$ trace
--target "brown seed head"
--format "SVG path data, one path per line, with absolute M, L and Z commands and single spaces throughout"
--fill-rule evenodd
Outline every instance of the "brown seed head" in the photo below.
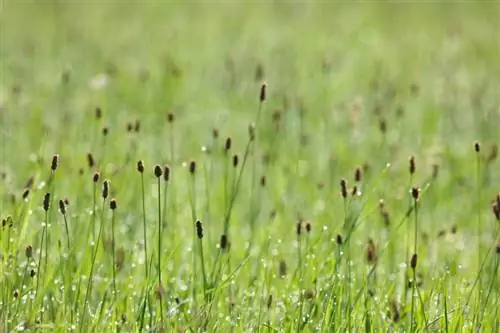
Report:
M 409 172 L 412 176 L 416 171 L 416 165 L 415 158 L 414 156 L 410 156 L 409 161 Z
M 385 134 L 387 131 L 387 120 L 386 122 L 385 118 L 381 117 L 379 119 L 379 129 L 382 134 Z
M 341 190 L 341 194 L 343 198 L 347 198 L 348 193 L 347 188 L 347 181 L 345 179 L 341 179 L 340 184 Z
M 94 183 L 97 183 L 99 180 L 100 176 L 99 172 L 95 171 L 97 172 L 94 172 L 93 177 L 93 179 L 92 177 Z
M 305 227 L 306 232 L 309 234 L 311 232 L 312 226 L 310 222 L 306 222 Z
M 46 192 L 48 193 L 45 193 L 43 200 L 43 209 L 47 212 L 49 210 L 50 204 L 50 193 Z
M 367 248 L 366 253 L 366 259 L 368 263 L 373 264 L 377 262 L 378 258 L 376 250 L 376 247 L 372 239 L 369 239 Z
M 228 243 L 228 239 L 226 234 L 222 234 L 220 238 L 220 245 L 219 243 L 220 249 L 225 250 L 227 247 Z
M 30 192 L 30 189 L 27 188 L 23 191 L 22 196 L 23 200 L 27 200 L 28 197 Z
M 137 163 L 137 168 L 138 172 L 142 174 L 144 171 L 144 162 L 141 160 L 140 159 Z
M 357 167 L 359 168 L 356 168 L 354 175 L 355 182 L 361 182 L 362 178 L 362 172 L 361 168 Z
M 110 209 L 114 211 L 115 209 L 116 211 L 117 205 L 116 198 L 115 200 L 114 198 L 110 200 Z
M 25 248 L 25 255 L 27 259 L 28 259 L 32 258 L 33 250 L 33 249 L 32 245 L 27 245 Z
M 197 220 L 196 223 L 196 227 L 197 237 L 200 239 L 204 238 L 203 237 L 203 226 L 201 221 L 199 220 Z
M 95 165 L 95 161 L 92 153 L 88 152 L 90 153 L 87 153 L 87 160 L 88 166 L 89 168 L 93 168 Z
M 174 114 L 170 112 L 168 112 L 167 115 L 167 120 L 169 124 L 170 122 L 170 124 L 174 122 L 175 118 Z
M 285 261 L 286 260 L 280 260 L 279 265 L 279 274 L 280 278 L 282 278 L 286 277 L 287 273 L 287 265 Z
M 165 182 L 169 182 L 170 178 L 170 168 L 167 164 L 166 166 L 165 164 L 163 172 L 164 180 Z
M 265 101 L 266 99 L 266 95 L 267 85 L 266 83 L 262 83 L 260 90 L 260 95 L 259 99 L 261 103 Z
M 224 149 L 226 154 L 230 151 L 232 143 L 232 141 L 230 137 L 228 137 L 227 139 L 226 137 L 225 145 Z
M 474 149 L 476 153 L 480 153 L 480 144 L 477 140 L 474 144 Z
M 160 178 L 162 175 L 163 171 L 160 165 L 155 165 L 154 169 L 154 173 L 157 178 Z
M 336 239 L 337 246 L 338 245 L 342 245 L 343 243 L 343 239 L 341 235 L 339 234 L 337 234 Z
M 212 130 L 212 137 L 214 140 L 218 139 L 219 135 L 219 133 L 218 129 L 214 128 Z
M 263 77 L 264 77 L 264 68 L 262 64 L 260 63 L 258 63 L 255 70 L 255 79 L 257 82 L 262 81 Z
M 56 171 L 57 168 L 59 164 L 59 155 L 57 154 L 55 154 L 52 159 L 51 164 L 51 169 L 52 171 Z
M 266 181 L 266 176 L 264 175 L 262 175 L 260 179 L 260 185 L 263 187 L 267 186 L 266 185 L 267 179 Z
M 433 164 L 432 167 L 432 178 L 435 179 L 438 177 L 439 171 L 439 165 L 437 164 Z
M 64 200 L 59 200 L 59 209 L 61 214 L 64 215 L 66 214 L 66 206 Z
M 497 221 L 500 221 L 500 204 L 496 201 L 495 200 L 492 204 L 492 211 Z
M 237 168 L 235 167 L 237 167 L 239 162 L 239 158 L 237 154 L 234 154 L 233 157 L 233 167 Z
M 100 107 L 96 107 L 95 110 L 95 116 L 96 120 L 100 120 L 102 117 L 102 109 Z
M 19 296 L 19 290 L 15 289 L 17 290 L 14 290 L 13 294 L 13 298 L 17 299 Z
M 411 258 L 410 265 L 410 266 L 414 271 L 417 265 L 417 255 L 418 254 L 414 253 Z
M 255 126 L 254 124 L 250 124 L 248 127 L 249 140 L 252 141 L 256 140 L 255 139 Z
M 30 277 L 33 277 L 31 278 L 35 277 L 36 273 L 37 272 L 33 269 L 31 269 L 30 273 Z
M 352 189 L 351 191 L 351 195 L 354 196 L 355 196 L 359 195 L 358 189 L 356 184 Z
M 129 132 L 129 133 L 133 131 L 134 127 L 135 126 L 131 123 L 133 122 L 127 122 L 126 127 L 127 132 Z
M 105 179 L 103 182 L 102 193 L 102 197 L 105 201 L 108 197 L 109 193 L 109 180 Z
M 300 221 L 299 220 L 296 224 L 296 232 L 297 236 L 300 236 L 301 235 L 302 227 L 302 222 Z
M 189 172 L 192 173 L 190 174 L 194 176 L 196 171 L 196 163 L 195 161 L 191 161 L 189 165 Z
M 102 135 L 106 137 L 109 133 L 109 128 L 105 126 L 105 127 L 102 128 Z
M 420 196 L 420 189 L 418 187 L 414 186 L 411 191 L 412 198 L 416 201 L 418 201 Z
M 305 299 L 309 300 L 314 298 L 316 294 L 315 290 L 311 288 L 307 288 L 309 289 L 304 290 L 303 295 L 304 299 Z
M 24 188 L 29 189 L 31 189 L 33 186 L 34 182 L 34 178 L 32 175 L 27 181 L 25 184 Z

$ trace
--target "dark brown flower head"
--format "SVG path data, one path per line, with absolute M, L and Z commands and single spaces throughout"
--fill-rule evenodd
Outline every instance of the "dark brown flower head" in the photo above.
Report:
M 129 133 L 133 131 L 134 127 L 135 126 L 131 123 L 133 122 L 127 122 L 126 127 L 127 132 L 129 132 Z
M 43 200 L 43 207 L 44 211 L 48 211 L 50 207 L 50 193 L 46 192 L 48 193 L 45 193 Z
M 266 93 L 267 87 L 267 83 L 262 83 L 260 90 L 260 94 L 259 99 L 261 103 L 265 101 L 266 99 Z
M 362 170 L 359 166 L 358 168 L 356 168 L 354 175 L 355 182 L 361 182 L 362 178 Z
M 302 221 L 299 220 L 296 224 L 296 232 L 297 236 L 300 236 L 302 231 Z
M 93 168 L 95 165 L 95 161 L 92 153 L 88 152 L 90 153 L 87 153 L 87 160 L 88 166 L 89 168 Z
M 446 230 L 444 229 L 440 229 L 442 230 L 439 230 L 437 234 L 437 238 L 441 238 L 445 236 L 446 234 Z
M 35 277 L 36 273 L 37 272 L 33 269 L 32 268 L 30 272 L 30 276 L 31 278 Z
M 213 128 L 212 131 L 212 137 L 215 141 L 216 140 L 219 138 L 219 130 L 215 128 Z
M 414 253 L 411 258 L 410 262 L 410 266 L 414 271 L 417 265 L 417 255 L 418 254 Z
M 457 232 L 457 225 L 455 224 L 451 227 L 450 231 L 452 234 L 456 234 Z
M 56 171 L 57 168 L 59 164 L 59 155 L 57 154 L 55 154 L 52 159 L 51 164 L 51 169 L 52 171 Z
M 477 140 L 474 144 L 474 149 L 476 153 L 480 153 L 480 144 Z
M 250 124 L 248 127 L 249 140 L 252 141 L 256 140 L 255 139 L 255 126 L 254 124 Z
M 102 197 L 105 201 L 108 198 L 109 194 L 109 180 L 105 179 L 103 182 L 102 193 Z
M 190 162 L 189 167 L 189 172 L 192 173 L 190 174 L 194 176 L 196 171 L 196 163 L 194 160 Z
M 95 116 L 96 120 L 100 120 L 102 117 L 102 109 L 100 107 L 96 107 L 95 110 Z
M 412 176 L 416 171 L 416 165 L 415 158 L 414 156 L 410 156 L 409 161 L 409 172 Z
M 17 299 L 19 296 L 19 290 L 15 289 L 17 290 L 14 290 L 13 294 L 13 298 Z
M 142 174 L 143 173 L 145 168 L 144 166 L 144 162 L 141 160 L 140 159 L 137 163 L 137 168 L 138 172 Z
M 303 295 L 304 299 L 311 300 L 309 299 L 313 299 L 316 295 L 315 289 L 309 288 L 305 290 L 304 289 Z
M 28 259 L 32 258 L 33 250 L 33 249 L 32 245 L 27 245 L 25 248 L 25 255 L 27 259 Z
M 496 254 L 500 254 L 500 242 L 498 242 L 495 249 Z
M 500 221 L 500 205 L 497 200 L 492 203 L 492 211 L 497 221 Z
M 164 180 L 165 182 L 169 182 L 170 178 L 170 167 L 167 165 L 164 166 L 163 174 Z
M 390 316 L 395 323 L 399 322 L 399 321 L 401 317 L 398 303 L 394 300 L 391 300 L 390 303 Z
M 420 196 L 420 189 L 418 187 L 414 186 L 413 188 L 412 186 L 411 192 L 412 198 L 416 201 L 418 201 Z
M 197 237 L 200 239 L 204 238 L 203 237 L 203 226 L 201 221 L 199 220 L 197 220 L 196 223 L 196 229 Z
M 384 117 L 380 117 L 379 120 L 379 129 L 382 134 L 388 133 L 387 132 L 387 122 Z
M 265 187 L 267 182 L 266 176 L 264 175 L 262 175 L 260 179 L 260 185 L 263 187 Z
M 34 182 L 34 178 L 32 175 L 27 181 L 25 184 L 24 188 L 29 189 L 31 189 L 33 186 Z
M 336 239 L 337 246 L 338 245 L 342 245 L 343 243 L 343 237 L 339 234 L 337 234 Z
M 167 115 L 167 119 L 168 123 L 173 123 L 175 119 L 175 117 L 173 113 L 172 112 L 168 112 Z
M 311 222 L 306 222 L 305 227 L 306 232 L 309 234 L 311 232 L 312 228 Z
M 366 253 L 366 259 L 368 263 L 373 264 L 377 262 L 378 258 L 376 247 L 372 239 L 369 239 L 367 248 Z
M 345 179 L 341 179 L 340 183 L 341 193 L 341 194 L 343 198 L 347 198 L 348 194 L 347 185 L 347 181 Z
M 439 165 L 437 164 L 433 164 L 432 167 L 432 179 L 437 179 L 439 172 Z
M 93 179 L 92 177 L 94 183 L 97 183 L 99 180 L 100 176 L 99 172 L 95 171 L 97 172 L 94 172 L 93 177 Z
M 280 260 L 279 265 L 279 274 L 280 278 L 282 278 L 286 277 L 287 273 L 287 265 L 285 261 L 286 260 Z
M 64 215 L 66 214 L 66 205 L 64 201 L 65 200 L 59 200 L 59 209 L 61 214 Z
M 227 247 L 228 243 L 228 239 L 226 234 L 222 234 L 220 238 L 220 245 L 219 243 L 220 249 L 225 250 Z
M 358 188 L 356 184 L 352 189 L 351 191 L 351 195 L 354 196 L 356 196 L 360 194 L 360 191 L 359 193 Z
M 163 171 L 160 165 L 155 165 L 154 169 L 154 173 L 157 178 L 160 178 L 162 175 Z
M 225 145 L 224 150 L 226 154 L 230 151 L 232 143 L 232 141 L 230 137 L 227 137 L 225 143 Z
M 30 190 L 31 189 L 27 188 L 23 190 L 22 196 L 23 200 L 27 200 L 28 196 L 29 197 Z
M 106 137 L 109 133 L 109 128 L 106 126 L 102 128 L 102 135 Z
M 233 157 L 233 167 L 237 168 L 235 167 L 237 167 L 239 162 L 239 158 L 237 154 L 234 154 Z
M 115 210 L 117 209 L 117 205 L 116 198 L 115 200 L 114 198 L 110 200 L 110 208 L 111 210 Z

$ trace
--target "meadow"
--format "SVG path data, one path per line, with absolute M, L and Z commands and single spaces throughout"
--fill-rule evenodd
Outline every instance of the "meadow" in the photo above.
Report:
M 500 5 L 496 3 L 269 1 L 4 1 L 0 6 L 0 332 L 498 332 L 500 327 L 500 178 L 498 152 L 500 140 Z

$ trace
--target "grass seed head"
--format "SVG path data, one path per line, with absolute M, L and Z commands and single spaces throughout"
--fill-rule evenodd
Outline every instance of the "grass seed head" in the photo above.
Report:
M 234 154 L 233 157 L 233 161 L 232 159 L 233 165 L 234 169 L 235 168 L 237 167 L 239 162 L 239 158 L 237 154 Z
M 377 262 L 378 258 L 376 247 L 372 239 L 369 239 L 367 248 L 366 253 L 366 259 L 369 264 L 374 264 Z
M 302 229 L 302 221 L 299 220 L 296 224 L 296 235 L 299 236 L 301 235 Z
M 307 223 L 306 221 L 305 228 L 306 231 L 309 235 L 312 229 L 312 227 L 311 222 L 308 221 Z
M 215 128 L 213 128 L 212 131 L 212 137 L 215 141 L 216 140 L 219 138 L 219 130 Z
M 114 198 L 110 200 L 110 209 L 114 211 L 115 210 L 117 209 L 117 205 L 116 198 L 115 200 Z
M 155 165 L 154 170 L 154 175 L 158 178 L 160 178 L 162 175 L 163 171 L 160 165 Z
M 28 259 L 32 258 L 33 250 L 33 249 L 32 245 L 27 245 L 25 248 L 25 255 L 27 259 Z
M 96 120 L 100 120 L 102 117 L 102 110 L 99 106 L 95 108 L 95 118 Z
M 141 127 L 140 119 L 136 119 L 134 125 L 134 131 L 137 133 L 141 132 L 140 131 L 140 125 Z
M 189 165 L 189 170 L 190 174 L 194 176 L 196 172 L 196 162 L 193 160 L 192 160 Z
M 30 277 L 33 278 L 36 276 L 36 271 L 33 269 L 31 269 L 30 272 Z
M 170 167 L 168 165 L 164 165 L 163 174 L 164 180 L 165 182 L 169 182 L 170 178 Z
M 263 80 L 264 76 L 264 68 L 262 64 L 260 63 L 258 63 L 255 69 L 255 81 L 260 82 Z
M 437 164 L 432 164 L 432 179 L 437 179 L 437 178 L 439 174 L 439 165 Z
M 410 263 L 410 267 L 414 270 L 416 269 L 417 263 L 417 255 L 418 254 L 414 253 L 411 258 Z
M 261 187 L 265 187 L 267 183 L 267 180 L 265 175 L 262 175 L 260 179 L 260 183 Z
M 474 149 L 476 153 L 480 153 L 481 147 L 480 148 L 480 144 L 477 140 L 475 143 L 474 141 Z
M 339 234 L 337 234 L 336 239 L 337 246 L 338 245 L 342 245 L 343 243 L 343 237 Z
M 58 167 L 59 163 L 59 154 L 54 154 L 51 163 L 51 169 L 52 171 L 56 171 Z
M 168 112 L 167 115 L 167 122 L 171 124 L 175 121 L 175 117 L 173 113 L 172 112 Z
M 219 243 L 220 249 L 225 250 L 227 248 L 228 244 L 228 239 L 226 234 L 222 234 L 220 238 L 220 245 Z
M 416 165 L 415 158 L 414 156 L 410 156 L 409 161 L 409 172 L 412 176 L 416 171 Z
M 92 179 L 94 183 L 97 183 L 99 180 L 100 176 L 99 172 L 95 171 L 97 172 L 94 172 Z
M 102 197 L 105 201 L 108 198 L 109 194 L 109 180 L 105 179 L 103 182 L 102 193 Z
M 46 213 L 49 210 L 50 206 L 50 193 L 46 192 L 48 193 L 45 193 L 43 200 L 43 208 Z
M 28 199 L 30 193 L 30 189 L 29 188 L 25 188 L 22 194 L 22 196 L 23 200 L 27 200 L 27 197 Z
M 420 189 L 418 187 L 414 186 L 413 188 L 412 186 L 411 192 L 412 198 L 416 201 L 418 201 L 420 196 Z
M 269 294 L 268 298 L 267 299 L 267 309 L 269 310 L 272 306 L 273 298 L 272 294 Z
M 64 201 L 65 200 L 59 200 L 59 209 L 61 214 L 64 215 L 66 214 L 66 205 Z
M 347 198 L 348 194 L 347 185 L 347 181 L 345 179 L 341 179 L 340 183 L 341 193 L 341 194 L 344 199 Z
M 231 137 L 227 137 L 225 143 L 225 145 L 224 150 L 226 154 L 230 151 L 232 144 L 232 142 Z
M 141 160 L 140 159 L 137 163 L 137 171 L 142 174 L 144 173 L 145 166 L 144 168 L 144 162 Z
M 265 101 L 266 99 L 267 83 L 262 83 L 260 90 L 260 94 L 259 99 L 261 103 Z
M 385 118 L 381 117 L 379 119 L 379 129 L 382 134 L 386 134 L 387 132 L 387 120 L 386 122 Z
M 134 127 L 135 126 L 131 123 L 133 122 L 127 122 L 126 127 L 127 132 L 129 133 L 133 131 Z
M 362 169 L 359 167 L 357 167 L 355 171 L 354 176 L 355 182 L 361 182 L 362 178 Z
M 200 239 L 200 241 L 203 237 L 203 226 L 201 221 L 199 220 L 197 220 L 196 223 L 196 231 L 198 239 Z
M 279 263 L 279 274 L 280 278 L 285 278 L 287 274 L 287 266 L 286 261 L 282 259 Z
M 110 127 L 104 126 L 101 131 L 103 136 L 106 137 L 109 133 L 109 128 Z
M 34 182 L 34 178 L 32 175 L 27 181 L 25 184 L 24 188 L 29 189 L 31 189 L 33 186 Z
M 89 168 L 93 168 L 95 165 L 95 160 L 93 154 L 89 152 L 88 154 L 87 152 L 87 160 L 88 166 Z
M 256 140 L 255 139 L 255 126 L 254 124 L 250 124 L 248 127 L 249 140 L 252 141 Z

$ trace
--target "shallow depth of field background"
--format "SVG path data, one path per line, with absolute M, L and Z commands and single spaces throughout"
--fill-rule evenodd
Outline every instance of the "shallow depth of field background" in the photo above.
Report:
M 470 330 L 481 317 L 484 333 L 498 329 L 498 259 L 494 249 L 499 227 L 490 204 L 500 190 L 500 167 L 494 148 L 500 141 L 500 4 L 407 4 L 302 2 L 48 1 L 5 1 L 0 6 L 0 218 L 12 217 L 13 225 L 0 230 L 1 333 L 24 326 L 49 331 L 80 330 L 81 311 L 88 311 L 84 330 L 113 331 L 115 317 L 122 331 L 137 331 L 144 291 L 149 285 L 151 306 L 144 325 L 155 331 L 159 326 L 156 267 L 153 263 L 149 282 L 144 279 L 141 178 L 135 167 L 138 160 L 144 160 L 145 199 L 149 255 L 157 256 L 157 189 L 153 166 L 168 164 L 172 171 L 163 237 L 162 262 L 166 332 L 188 329 L 225 332 L 274 331 L 368 331 L 409 330 L 411 288 L 406 291 L 405 268 L 414 245 L 413 215 L 404 216 L 412 203 L 409 191 L 413 185 L 422 189 L 418 209 L 418 267 L 421 297 L 417 300 L 417 323 L 420 331 Z M 63 291 L 72 287 L 84 294 L 90 266 L 91 240 L 86 238 L 92 211 L 92 174 L 96 169 L 111 182 L 111 196 L 116 199 L 116 245 L 124 254 L 123 266 L 117 273 L 118 297 L 104 296 L 111 289 L 110 249 L 99 249 L 94 274 L 94 289 L 87 308 Z M 211 305 L 205 301 L 200 267 L 196 267 L 196 302 L 192 298 L 193 221 L 190 161 L 196 161 L 196 216 L 204 225 L 203 245 L 207 274 L 211 274 L 218 255 L 229 186 L 239 174 L 248 141 L 248 126 L 257 119 L 261 83 L 267 82 L 267 94 L 256 130 L 256 141 L 245 165 L 230 221 L 231 250 L 224 259 L 224 274 Z M 53 183 L 49 254 L 43 301 L 30 301 L 36 278 L 25 278 L 25 246 L 32 243 L 34 255 L 29 265 L 36 267 L 44 212 L 41 206 L 54 153 L 61 157 Z M 351 241 L 352 279 L 346 280 L 346 266 L 334 274 L 339 257 L 336 236 L 346 234 L 344 220 L 357 222 Z M 347 322 L 345 311 L 324 324 L 331 293 L 345 294 L 345 283 L 351 291 L 352 322 Z M 75 263 L 64 259 L 65 230 L 57 201 L 68 197 L 68 220 Z M 364 171 L 358 194 L 344 205 L 338 182 L 345 178 L 351 190 L 356 167 Z M 102 215 L 106 237 L 110 237 L 111 214 L 98 197 L 97 229 Z M 374 263 L 366 262 L 368 240 L 373 239 L 378 255 L 376 273 L 366 278 Z M 312 231 L 296 236 L 297 219 L 310 223 Z M 472 287 L 480 271 L 484 293 L 479 299 Z M 28 178 L 34 177 L 34 185 L 26 201 L 21 197 Z M 378 206 L 382 198 L 391 222 L 386 226 Z M 415 156 L 417 173 L 410 179 L 408 158 Z M 140 122 L 139 132 L 128 133 L 126 124 Z M 232 137 L 231 152 L 224 156 L 225 138 Z M 477 140 L 481 145 L 479 168 L 473 145 Z M 86 154 L 94 155 L 97 165 L 89 169 Z M 399 304 L 402 318 L 394 320 L 394 304 Z M 280 277 L 280 262 L 286 262 L 287 275 Z M 65 281 L 64 272 L 74 269 L 74 278 Z M 232 155 L 240 157 L 236 171 L 232 166 Z M 102 109 L 102 119 L 95 119 L 95 109 Z M 14 290 L 22 291 L 17 299 L 12 297 Z

